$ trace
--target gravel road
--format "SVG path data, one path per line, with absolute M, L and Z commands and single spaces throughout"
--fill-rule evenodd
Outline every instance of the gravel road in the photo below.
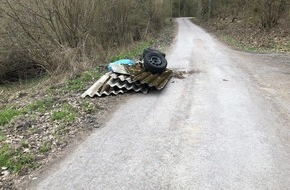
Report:
M 146 95 L 140 94 L 135 94 L 115 111 L 106 125 L 97 130 L 76 148 L 73 152 L 44 175 L 30 185 L 29 189 L 71 189 L 122 189 L 126 190 L 131 189 L 164 189 L 168 190 L 187 189 L 205 190 L 210 189 L 270 189 L 289 190 L 290 184 L 290 62 L 274 64 L 275 56 L 272 60 L 264 57 L 270 55 L 255 55 L 232 50 L 198 27 L 185 18 L 179 18 L 178 23 L 178 34 L 168 53 L 168 67 L 187 72 L 183 79 L 173 78 L 165 89 L 160 92 L 153 92 Z

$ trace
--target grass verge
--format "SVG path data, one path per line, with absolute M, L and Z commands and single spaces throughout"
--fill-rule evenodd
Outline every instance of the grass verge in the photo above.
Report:
M 7 107 L 9 108 L 5 108 L 1 110 L 0 111 L 0 126 L 8 123 L 16 116 L 21 114 L 21 111 L 17 110 L 18 109 L 11 108 Z
M 20 149 L 14 148 L 9 145 L 10 144 L 4 143 L 6 144 L 3 144 L 0 150 L 0 164 L 1 168 L 5 167 L 9 170 L 15 173 L 17 173 L 24 170 L 36 168 L 38 166 L 37 165 L 34 161 L 34 156 L 30 153 L 25 153 Z
M 80 95 L 107 71 L 106 64 L 101 64 L 96 68 L 88 68 L 88 70 L 79 74 L 73 78 L 64 80 L 63 77 L 59 80 L 54 79 L 50 81 L 44 80 L 41 84 L 35 83 L 20 84 L 21 89 L 16 85 L 10 85 L 6 88 L 0 85 L 0 95 L 3 89 L 5 96 L 0 96 L 0 134 L 0 169 L 3 168 L 13 174 L 4 179 L 0 175 L 0 181 L 2 180 L 4 184 L 13 184 L 19 176 L 29 174 L 36 168 L 46 163 L 46 159 L 59 152 L 69 144 L 83 134 L 87 134 L 92 130 L 101 126 L 103 115 L 107 115 L 108 111 L 116 106 L 117 99 L 114 95 L 106 98 L 81 99 Z M 142 53 L 144 48 L 150 47 L 158 49 L 163 48 L 171 43 L 174 35 L 169 38 L 173 31 L 172 27 L 168 27 L 164 36 L 161 42 L 152 37 L 146 41 L 133 44 L 128 47 L 115 50 L 107 54 L 106 63 L 125 58 L 138 59 Z
M 9 93 L 13 94 L 13 98 L 8 96 L 4 101 L 11 103 L 11 106 L 7 106 L 0 108 L 0 142 L 1 146 L 0 151 L 0 168 L 4 168 L 13 173 L 23 173 L 23 171 L 33 170 L 39 166 L 39 162 L 36 161 L 36 155 L 45 155 L 57 147 L 53 146 L 61 146 L 67 139 L 68 134 L 71 133 L 71 126 L 76 124 L 76 119 L 83 115 L 84 117 L 95 113 L 103 109 L 103 107 L 90 101 L 86 100 L 81 101 L 78 94 L 78 104 L 71 94 L 76 94 L 83 91 L 95 81 L 103 75 L 105 69 L 100 68 L 96 68 L 84 72 L 71 79 L 69 79 L 62 83 L 56 83 L 43 88 L 42 90 L 38 91 L 39 95 L 32 94 L 31 98 L 26 96 L 23 97 L 18 95 L 17 88 L 9 86 Z M 155 40 L 148 41 L 139 43 L 125 49 L 116 50 L 117 54 L 112 55 L 108 58 L 112 61 L 125 58 L 138 58 L 144 49 L 152 45 Z M 30 99 L 25 103 L 20 104 L 12 102 L 23 99 Z M 21 83 L 21 92 L 23 91 L 27 94 L 26 91 L 32 87 L 28 84 L 26 90 Z M 32 118 L 37 122 L 26 127 L 27 121 L 31 123 Z M 44 129 L 39 128 L 39 125 L 44 125 Z M 11 140 L 10 134 L 16 137 Z M 28 138 L 38 136 L 36 139 Z M 43 136 L 38 134 L 45 132 Z M 18 141 L 21 137 L 24 140 Z M 9 141 L 6 140 L 8 135 Z

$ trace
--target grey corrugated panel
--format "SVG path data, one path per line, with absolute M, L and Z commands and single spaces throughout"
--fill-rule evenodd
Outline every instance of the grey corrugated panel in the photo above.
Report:
M 160 74 L 154 74 L 150 72 L 145 70 L 145 69 L 140 62 L 138 64 L 137 62 L 134 66 L 126 65 L 122 65 L 117 69 L 124 70 L 126 70 L 126 73 L 129 75 L 119 75 L 119 79 L 120 77 L 127 78 L 132 78 L 132 82 L 136 83 L 147 84 L 150 86 L 148 87 L 154 87 L 159 90 L 161 90 L 165 86 L 172 76 L 174 71 L 167 69 L 162 73 Z M 122 69 L 121 68 L 121 67 L 125 67 Z
M 113 88 L 120 89 L 126 89 L 128 91 L 140 92 L 144 93 L 148 93 L 148 85 L 144 84 L 140 84 L 130 83 L 126 81 L 122 81 L 114 79 L 112 80 L 110 80 L 105 84 L 108 85 Z
M 113 73 L 112 75 L 111 73 L 111 77 L 114 79 L 120 79 L 122 81 L 128 81 L 129 83 L 133 83 L 132 78 L 131 80 L 131 76 L 127 75 L 125 75 Z
M 110 78 L 111 72 L 107 73 L 104 75 L 95 83 L 86 91 L 80 96 L 83 98 L 87 96 L 93 97 L 93 96 L 97 95 L 97 94 L 99 90 L 108 79 Z
M 143 85 L 139 83 L 135 82 L 133 82 L 131 78 L 126 76 L 125 78 L 123 75 L 113 74 L 111 74 L 111 79 L 107 81 L 106 85 L 109 85 L 111 87 L 116 87 L 120 89 L 132 90 L 136 92 L 142 91 L 140 92 L 146 93 L 148 92 L 147 85 Z
M 136 82 L 132 80 L 131 76 L 122 75 L 118 75 L 117 78 L 118 79 L 120 79 L 122 81 L 126 81 L 130 83 L 132 83 Z
M 98 92 L 97 91 L 95 95 L 100 96 L 105 95 L 109 96 L 107 95 L 111 95 L 114 94 L 112 95 L 122 94 L 128 91 L 129 90 L 122 88 L 124 89 L 120 89 L 115 87 L 111 87 L 107 84 L 105 84 L 103 88 Z
M 110 80 L 106 83 L 110 86 L 113 87 L 118 87 L 120 89 L 124 88 L 128 90 L 132 90 L 136 91 L 136 92 L 141 90 L 142 88 L 142 86 L 141 85 L 137 85 L 133 83 L 130 83 L 126 81 L 124 81 L 113 79 L 114 80 Z
M 113 73 L 109 72 L 110 73 L 107 73 L 103 76 L 94 84 L 86 91 L 80 96 L 83 97 L 83 98 L 87 96 L 93 97 L 95 96 L 110 95 L 114 94 L 115 95 L 127 92 L 128 91 L 140 92 L 144 93 L 148 93 L 148 85 L 133 83 L 131 79 L 132 78 L 125 78 L 123 82 L 119 78 L 118 74 Z
M 124 65 L 128 71 L 128 75 L 121 74 L 109 72 L 103 76 L 93 85 L 84 93 L 82 95 L 83 98 L 87 96 L 93 97 L 94 96 L 98 96 L 116 94 L 124 93 L 130 91 L 148 93 L 149 88 L 155 87 L 156 89 L 161 90 L 167 83 L 170 79 L 173 73 L 172 70 L 166 69 L 163 73 L 159 74 L 153 74 L 145 70 L 139 63 L 134 66 L 130 66 Z
M 159 90 L 163 89 L 171 77 L 172 77 L 173 73 L 171 70 L 166 70 L 166 71 L 161 74 L 162 75 L 156 76 L 156 77 L 152 82 L 148 84 L 150 87 L 154 87 L 153 86 L 157 88 Z
M 111 89 L 107 91 L 97 92 L 93 95 L 95 96 L 99 96 L 100 97 L 104 95 L 109 96 L 109 95 L 113 95 L 122 94 L 127 92 L 127 90 L 120 90 L 122 89 L 116 90 Z M 93 97 L 92 95 L 91 97 Z
M 133 81 L 139 81 L 143 84 L 148 84 L 150 88 L 151 87 L 154 87 L 159 90 L 161 90 L 167 83 L 172 76 L 173 72 L 172 71 L 167 69 L 167 70 L 160 74 L 153 74 L 144 70 L 143 72 L 138 73 L 138 74 L 133 76 Z

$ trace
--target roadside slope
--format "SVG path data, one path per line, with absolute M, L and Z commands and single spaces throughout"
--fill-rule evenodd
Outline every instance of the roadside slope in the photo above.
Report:
M 267 91 L 262 90 L 244 63 L 251 55 L 235 52 L 221 44 L 200 28 L 192 24 L 187 18 L 178 19 L 179 29 L 177 37 L 167 57 L 170 67 L 178 70 L 187 72 L 184 79 L 173 79 L 162 92 L 152 92 L 147 95 L 139 94 L 134 95 L 116 111 L 106 125 L 95 132 L 84 142 L 67 158 L 38 180 L 32 183 L 29 189 L 214 189 L 287 189 L 290 185 L 290 176 L 289 113 L 280 107 L 274 96 L 269 96 Z M 289 93 L 290 86 L 286 86 L 285 92 Z M 288 75 L 283 75 L 284 79 L 288 81 Z

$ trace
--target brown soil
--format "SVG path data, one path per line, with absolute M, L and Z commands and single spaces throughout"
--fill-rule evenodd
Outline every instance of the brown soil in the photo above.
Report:
M 182 79 L 186 78 L 187 75 L 197 74 L 201 72 L 202 71 L 196 70 L 182 71 L 175 70 L 173 73 L 173 78 Z

